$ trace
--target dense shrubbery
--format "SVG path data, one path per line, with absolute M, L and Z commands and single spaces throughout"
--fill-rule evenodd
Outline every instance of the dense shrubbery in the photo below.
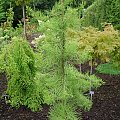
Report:
M 112 23 L 116 29 L 120 29 L 119 21 L 120 19 L 119 20 L 120 16 L 120 1 L 118 0 L 97 0 L 89 7 L 88 7 L 84 15 L 83 20 L 83 25 L 85 26 L 89 26 L 91 25 L 95 27 L 102 28 L 102 27 L 101 23 L 102 24 L 105 22 Z
M 91 27 L 85 28 L 81 31 L 73 31 L 71 29 L 68 33 L 70 36 L 70 38 L 73 38 L 77 40 L 78 41 L 79 49 L 80 51 L 84 51 L 89 53 L 91 55 L 92 59 L 97 59 L 97 58 L 102 60 L 103 61 L 107 62 L 112 58 L 111 56 L 113 55 L 111 55 L 118 47 L 119 49 L 120 43 L 120 39 L 119 32 L 114 30 L 112 26 L 113 25 L 109 25 L 104 28 L 104 31 L 99 31 L 98 29 Z
M 83 30 L 79 31 L 75 31 L 70 29 L 68 32 L 68 35 L 69 39 L 73 40 L 74 38 L 77 42 L 78 40 L 78 45 L 79 49 L 78 50 L 80 53 L 80 55 L 84 55 L 84 59 L 89 57 L 90 61 L 91 59 L 92 65 L 97 65 L 97 61 L 99 60 L 103 63 L 106 62 L 110 62 L 110 64 L 115 64 L 113 65 L 105 64 L 108 65 L 109 65 L 107 70 L 107 65 L 106 68 L 103 70 L 99 68 L 100 71 L 108 71 L 111 65 L 111 67 L 110 74 L 112 71 L 112 66 L 114 66 L 116 68 L 113 69 L 114 75 L 115 73 L 115 69 L 117 68 L 118 70 L 116 72 L 118 71 L 118 73 L 116 73 L 117 75 L 119 72 L 119 66 L 120 65 L 119 58 L 120 39 L 120 37 L 119 32 L 114 30 L 113 26 L 108 24 L 104 29 L 104 31 L 100 31 L 97 29 L 92 27 L 84 28 Z M 107 73 L 109 72 L 105 72 Z M 81 62 L 82 64 L 82 61 Z M 91 63 L 90 64 L 91 66 Z
M 92 27 L 84 28 L 80 29 L 81 23 L 78 14 L 78 9 L 74 9 L 66 6 L 72 1 L 68 0 L 63 3 L 63 1 L 56 3 L 52 10 L 46 16 L 42 13 L 36 12 L 36 14 L 29 8 L 27 8 L 28 12 L 32 17 L 33 22 L 38 21 L 36 30 L 42 33 L 44 37 L 37 39 L 37 46 L 34 52 L 28 42 L 22 38 L 16 37 L 12 38 L 20 32 L 21 34 L 21 28 L 16 29 L 11 29 L 11 26 L 13 14 L 10 14 L 8 21 L 7 20 L 8 25 L 4 31 L 2 27 L 1 31 L 5 32 L 6 29 L 10 32 L 5 34 L 10 35 L 11 41 L 4 45 L 0 52 L 0 72 L 5 72 L 7 76 L 8 83 L 8 87 L 6 93 L 10 97 L 7 101 L 13 106 L 18 107 L 24 105 L 30 108 L 31 110 L 36 111 L 40 109 L 42 104 L 47 104 L 52 106 L 50 110 L 49 120 L 78 120 L 75 110 L 78 107 L 85 110 L 89 110 L 92 105 L 92 100 L 88 97 L 90 96 L 83 94 L 102 85 L 103 81 L 99 78 L 92 74 L 79 72 L 74 66 L 76 64 L 83 64 L 86 62 L 91 61 L 90 65 L 97 64 L 97 58 L 103 62 L 109 62 L 113 65 L 118 69 L 120 65 L 119 58 L 120 60 L 120 51 L 119 53 L 120 45 L 120 39 L 118 31 L 115 31 L 112 26 L 108 26 L 102 31 L 98 31 L 98 29 Z M 0 35 L 4 37 L 3 33 Z
M 3 8 L 3 2 L 1 2 L 0 5 L 0 24 L 5 18 L 5 12 Z
M 6 92 L 9 96 L 8 102 L 13 106 L 19 107 L 21 105 L 27 106 L 33 110 L 39 110 L 41 103 L 46 103 L 53 106 L 50 112 L 50 120 L 59 119 L 63 120 L 66 119 L 77 119 L 75 111 L 75 107 L 79 106 L 85 110 L 89 110 L 92 104 L 92 102 L 88 97 L 83 94 L 88 91 L 92 88 L 97 88 L 102 84 L 102 80 L 94 75 L 83 74 L 78 72 L 74 67 L 74 63 L 79 62 L 79 55 L 78 50 L 77 41 L 71 41 L 67 38 L 66 34 L 69 28 L 79 30 L 79 19 L 76 13 L 76 9 L 67 8 L 66 12 L 64 13 L 65 9 L 63 5 L 59 3 L 53 9 L 50 14 L 49 20 L 43 21 L 39 27 L 39 30 L 45 34 L 45 38 L 39 41 L 38 48 L 38 52 L 34 53 L 26 41 L 18 38 L 14 38 L 11 43 L 7 45 L 2 49 L 1 54 L 0 61 L 1 71 L 6 72 L 8 81 L 8 87 Z M 69 18 L 73 17 L 73 19 Z

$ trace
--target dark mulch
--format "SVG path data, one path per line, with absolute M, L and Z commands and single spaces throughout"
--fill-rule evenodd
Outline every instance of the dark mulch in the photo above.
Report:
M 106 82 L 105 85 L 102 86 L 96 90 L 95 89 L 95 94 L 93 98 L 93 105 L 90 111 L 88 112 L 83 112 L 82 115 L 83 120 L 120 120 L 120 76 L 113 76 L 101 74 L 96 74 L 100 77 Z M 0 101 L 0 120 L 48 120 L 48 115 L 49 107 L 46 105 L 43 106 L 43 110 L 39 112 L 32 112 L 32 111 L 28 109 L 23 106 L 22 106 L 18 109 L 12 108 L 10 105 L 6 104 L 4 99 L 2 98 Z M 6 79 L 4 73 L 0 78 L 0 96 L 6 89 Z M 85 71 L 90 68 L 86 67 L 85 66 L 83 71 Z M 78 111 L 80 111 L 79 109 Z
M 82 115 L 83 120 L 120 120 L 120 76 L 109 75 L 101 74 L 97 73 L 94 67 L 93 69 L 93 73 L 95 73 L 98 77 L 102 78 L 105 83 L 105 84 L 93 92 L 95 92 L 93 99 L 93 105 L 89 112 L 83 112 Z M 86 71 L 90 70 L 90 67 L 87 65 L 88 63 L 84 65 L 82 65 L 82 72 L 88 72 Z
M 95 94 L 93 98 L 93 106 L 89 112 L 83 112 L 82 117 L 83 115 L 83 120 L 120 120 L 120 76 L 112 76 L 100 74 L 99 77 L 100 77 L 105 80 L 106 84 L 102 86 L 97 90 L 96 89 Z

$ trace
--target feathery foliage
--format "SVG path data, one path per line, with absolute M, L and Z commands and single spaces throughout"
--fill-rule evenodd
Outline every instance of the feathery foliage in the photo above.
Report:
M 40 109 L 40 105 L 42 101 L 42 97 L 41 94 L 37 88 L 38 88 L 38 86 L 34 78 L 35 76 L 35 59 L 34 54 L 28 43 L 24 40 L 19 38 L 14 38 L 12 42 L 13 43 L 11 43 L 2 49 L 2 51 L 0 55 L 0 69 L 5 72 L 6 72 L 8 81 L 8 87 L 6 92 L 9 96 L 9 100 L 8 101 L 12 106 L 19 107 L 20 105 L 24 105 L 29 107 L 30 108 L 35 111 L 39 109 Z
M 84 96 L 84 93 L 88 91 L 91 87 L 96 88 L 100 86 L 103 83 L 102 80 L 94 75 L 89 76 L 88 74 L 84 74 L 80 73 L 74 68 L 74 64 L 75 62 L 79 62 L 80 57 L 79 56 L 77 41 L 73 40 L 74 41 L 70 40 L 67 34 L 69 29 L 79 30 L 80 28 L 80 23 L 79 18 L 77 15 L 77 10 L 68 7 L 65 12 L 65 10 L 64 6 L 60 3 L 54 7 L 50 14 L 50 16 L 49 20 L 45 21 L 42 22 L 39 29 L 41 31 L 45 34 L 45 38 L 39 40 L 38 48 L 39 50 L 43 55 L 43 61 L 39 67 L 39 71 L 37 76 L 35 76 L 39 78 L 36 78 L 42 81 L 40 83 L 44 84 L 43 95 L 44 102 L 53 106 L 50 112 L 50 120 L 57 120 L 61 119 L 62 120 L 66 119 L 69 120 L 69 119 L 73 120 L 73 119 L 77 120 L 78 118 L 76 117 L 75 108 L 78 106 L 86 110 L 89 110 L 92 104 L 92 102 L 89 98 L 89 97 Z M 92 87 L 91 84 L 91 80 L 92 82 Z M 69 19 L 72 18 L 74 19 Z M 41 78 L 42 75 L 42 80 Z
M 39 27 L 39 31 L 43 32 L 45 37 L 39 40 L 38 44 L 38 48 L 36 53 L 34 53 L 26 41 L 18 38 L 14 38 L 12 42 L 8 45 L 2 49 L 0 56 L 0 69 L 6 72 L 8 80 L 8 87 L 6 92 L 10 97 L 8 102 L 13 106 L 19 107 L 20 105 L 24 105 L 30 108 L 35 111 L 41 108 L 40 103 L 46 103 L 53 106 L 50 111 L 49 119 L 52 120 L 78 120 L 75 110 L 78 106 L 82 109 L 88 110 L 92 107 L 92 102 L 89 96 L 84 95 L 84 93 L 89 91 L 92 88 L 97 88 L 103 84 L 102 80 L 94 75 L 84 74 L 78 72 L 74 65 L 76 63 L 82 62 L 83 63 L 91 57 L 89 54 L 84 51 L 80 55 L 80 47 L 78 41 L 75 37 L 71 38 L 70 36 L 75 35 L 68 30 L 79 31 L 80 29 L 80 22 L 79 17 L 77 13 L 77 9 L 73 9 L 69 7 L 65 7 L 69 4 L 62 1 L 53 7 L 52 11 L 50 12 L 48 17 L 44 17 L 47 19 L 41 23 Z

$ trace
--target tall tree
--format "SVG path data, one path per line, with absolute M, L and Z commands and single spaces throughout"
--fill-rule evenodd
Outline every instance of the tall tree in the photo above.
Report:
M 79 5 L 82 4 L 84 1 L 85 7 L 86 8 L 92 4 L 95 0 L 73 0 L 72 5 L 75 7 L 81 6 Z
M 50 120 L 78 120 L 78 119 L 75 112 L 76 106 L 78 106 L 84 109 L 89 109 L 92 103 L 90 99 L 87 98 L 84 94 L 87 90 L 88 92 L 91 86 L 90 81 L 91 79 L 92 81 L 92 87 L 98 87 L 102 81 L 94 76 L 94 75 L 90 76 L 85 74 L 79 73 L 74 67 L 74 63 L 78 62 L 80 61 L 79 57 L 78 48 L 79 50 L 77 41 L 75 41 L 69 37 L 68 39 L 67 34 L 69 29 L 73 29 L 77 31 L 80 29 L 80 20 L 77 14 L 77 10 L 72 8 L 66 7 L 72 0 L 60 0 L 60 2 L 54 6 L 48 17 L 50 19 L 41 23 L 39 30 L 43 32 L 45 36 L 40 42 L 38 46 L 40 50 L 41 53 L 43 53 L 43 62 L 39 66 L 40 71 L 39 71 L 43 77 L 40 76 L 39 81 L 40 79 L 40 84 L 42 83 L 44 87 L 43 92 L 44 103 L 45 103 L 49 104 L 53 106 L 51 110 L 50 111 L 50 117 L 49 115 Z M 94 84 L 97 83 L 96 85 Z
M 35 5 L 35 8 L 39 9 L 39 10 L 43 11 L 43 10 L 49 10 L 52 9 L 53 6 L 54 6 L 55 3 L 60 0 L 33 0 L 33 3 Z M 36 1 L 38 1 L 36 2 Z M 34 6 L 33 7 L 34 7 Z

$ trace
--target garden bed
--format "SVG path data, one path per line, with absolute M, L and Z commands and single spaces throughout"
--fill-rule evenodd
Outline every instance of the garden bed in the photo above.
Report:
M 100 77 L 106 82 L 105 85 L 101 86 L 100 88 L 95 91 L 95 94 L 93 98 L 93 105 L 90 111 L 88 112 L 82 112 L 82 116 L 83 120 L 120 120 L 120 76 L 113 76 L 101 74 L 96 74 Z M 6 104 L 4 99 L 1 99 L 0 102 L 0 120 L 48 120 L 48 118 L 49 106 L 45 105 L 43 106 L 43 110 L 38 112 L 33 112 L 29 109 L 25 108 L 27 107 L 21 106 L 20 108 L 16 109 L 11 107 L 10 105 Z M 0 96 L 6 88 L 6 79 L 4 73 L 0 78 Z M 89 68 L 84 66 L 84 71 L 85 71 Z M 79 109 L 78 111 L 80 111 Z

